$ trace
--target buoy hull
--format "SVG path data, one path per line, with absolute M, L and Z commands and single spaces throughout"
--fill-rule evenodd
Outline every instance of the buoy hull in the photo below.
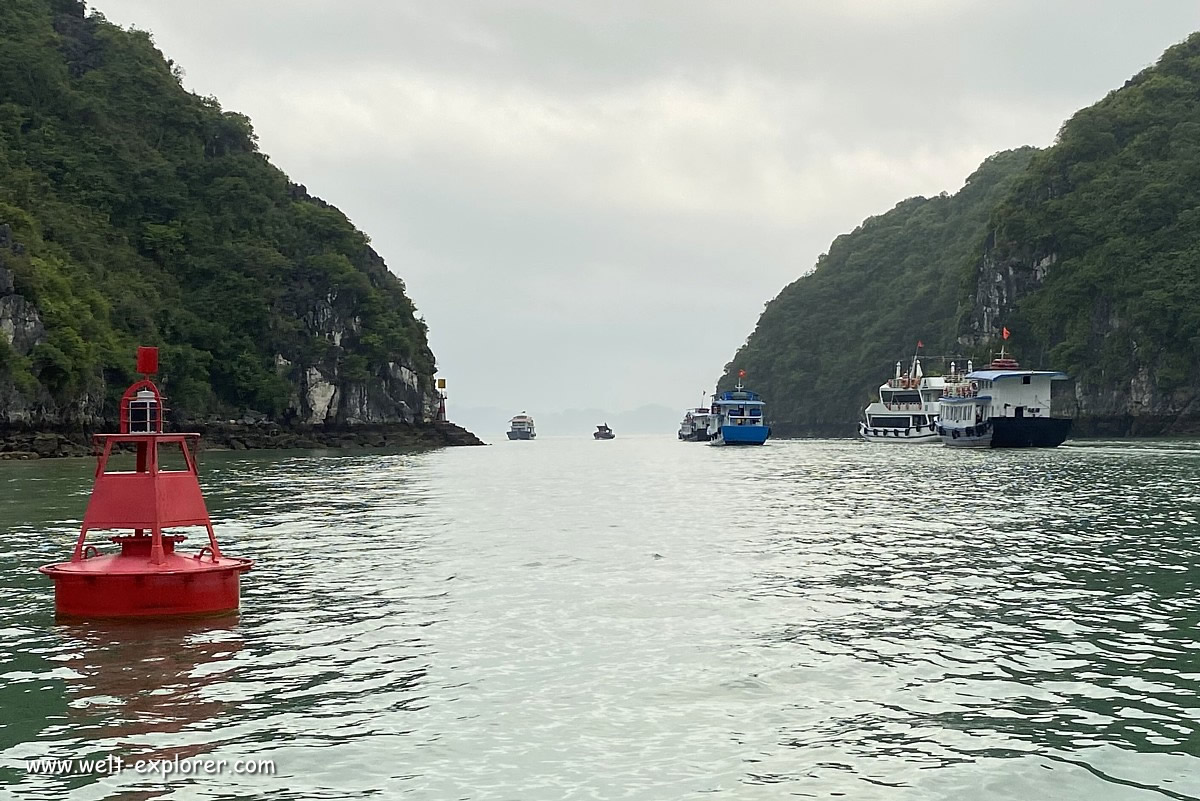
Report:
M 55 606 L 57 616 L 72 618 L 151 618 L 218 615 L 236 612 L 240 602 L 240 574 L 250 569 L 250 560 L 223 558 L 220 565 L 205 565 L 204 569 L 106 572 L 76 569 L 82 564 L 103 561 L 99 559 L 87 560 L 83 563 L 66 563 L 40 568 L 55 582 Z

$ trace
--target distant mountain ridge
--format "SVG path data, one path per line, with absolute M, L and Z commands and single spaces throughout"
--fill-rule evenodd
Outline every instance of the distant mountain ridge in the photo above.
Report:
M 748 371 L 747 383 L 765 394 L 778 434 L 853 434 L 855 421 L 896 360 L 909 356 L 920 339 L 929 353 L 974 357 L 979 364 L 999 348 L 1002 328 L 1011 330 L 1010 351 L 1028 367 L 1063 369 L 1074 378 L 1055 399 L 1056 407 L 1076 415 L 1076 432 L 1119 435 L 1200 432 L 1200 199 L 1200 34 L 1194 34 L 1123 86 L 1065 122 L 1053 147 L 1039 153 L 1031 148 L 998 154 L 987 160 L 956 195 L 910 199 L 836 240 L 812 272 L 793 282 L 768 304 L 747 342 L 726 367 L 720 386 L 730 387 L 739 368 Z

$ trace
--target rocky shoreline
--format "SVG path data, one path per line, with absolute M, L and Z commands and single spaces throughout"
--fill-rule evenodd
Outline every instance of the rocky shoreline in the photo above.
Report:
M 307 427 L 285 426 L 269 423 L 235 423 L 221 422 L 190 425 L 180 429 L 201 434 L 200 450 L 317 449 L 345 449 L 364 448 L 387 449 L 427 449 L 456 446 L 485 445 L 474 434 L 452 423 L 399 423 L 329 427 Z M 116 429 L 105 427 L 95 431 L 72 427 L 38 428 L 0 427 L 0 459 L 33 459 L 92 455 L 91 434 Z

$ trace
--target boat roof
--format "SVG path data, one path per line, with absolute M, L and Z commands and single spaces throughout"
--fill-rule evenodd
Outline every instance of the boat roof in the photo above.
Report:
M 967 373 L 967 379 L 979 379 L 995 381 L 1007 378 L 1029 376 L 1048 377 L 1052 380 L 1061 380 L 1069 378 L 1066 373 L 1058 371 L 1014 370 L 980 370 Z

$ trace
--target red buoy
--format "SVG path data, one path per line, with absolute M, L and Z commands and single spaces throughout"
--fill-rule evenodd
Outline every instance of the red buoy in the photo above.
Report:
M 144 376 L 127 389 L 120 403 L 120 434 L 94 435 L 98 458 L 94 485 L 71 561 L 38 568 L 54 580 L 57 615 L 78 618 L 119 618 L 206 615 L 234 612 L 239 606 L 239 576 L 250 569 L 253 561 L 221 555 L 199 484 L 194 449 L 199 433 L 166 434 L 162 433 L 163 397 L 148 376 L 157 371 L 157 348 L 138 348 L 138 369 Z M 202 526 L 207 530 L 208 544 L 190 557 L 177 553 L 174 548 L 187 537 L 163 530 Z M 122 547 L 120 553 L 100 554 L 94 545 L 86 544 L 87 533 L 92 529 L 133 531 L 110 538 Z M 109 459 L 119 445 L 131 445 L 136 451 L 136 469 L 131 472 L 109 471 Z M 173 452 L 181 469 L 164 469 L 159 457 Z

